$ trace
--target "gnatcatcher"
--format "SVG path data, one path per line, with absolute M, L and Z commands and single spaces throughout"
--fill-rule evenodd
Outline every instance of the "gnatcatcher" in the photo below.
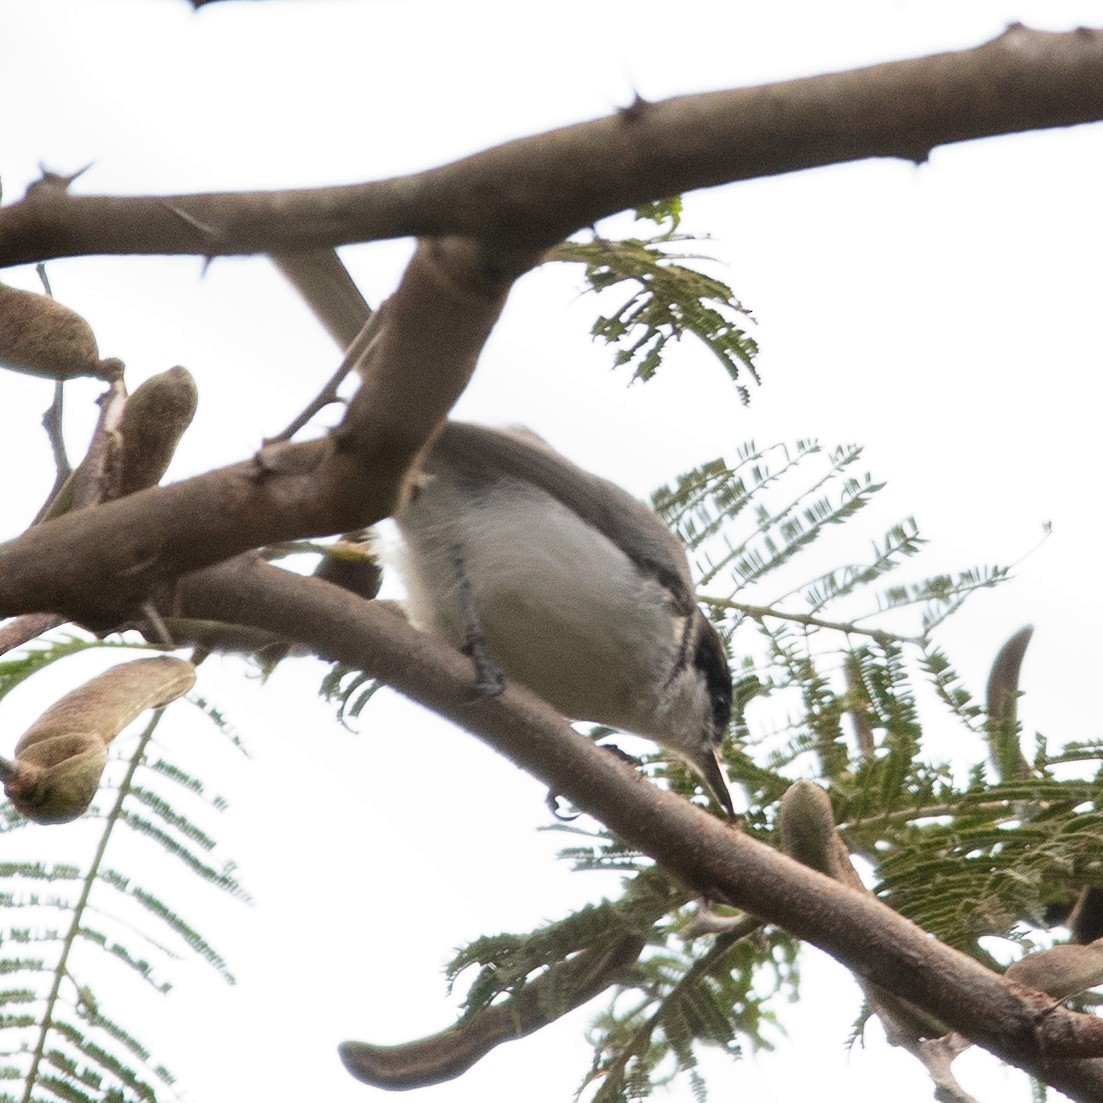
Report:
M 718 753 L 729 724 L 732 694 L 730 671 L 719 635 L 697 606 L 684 548 L 648 508 L 614 484 L 577 467 L 536 436 L 523 430 L 496 430 L 460 422 L 447 422 L 427 453 L 410 498 L 394 517 L 404 543 L 398 562 L 409 592 L 408 609 L 413 624 L 459 647 L 484 648 L 505 675 L 526 686 L 571 719 L 599 722 L 652 739 L 686 760 L 731 817 L 735 810 Z

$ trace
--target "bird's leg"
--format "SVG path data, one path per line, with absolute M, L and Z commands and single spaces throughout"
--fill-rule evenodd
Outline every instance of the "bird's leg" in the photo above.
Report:
M 455 543 L 450 548 L 451 563 L 456 580 L 465 629 L 465 645 L 463 650 L 471 657 L 475 665 L 477 676 L 476 688 L 480 697 L 493 697 L 501 694 L 506 686 L 503 672 L 490 655 L 479 617 L 472 585 L 466 571 L 462 546 Z

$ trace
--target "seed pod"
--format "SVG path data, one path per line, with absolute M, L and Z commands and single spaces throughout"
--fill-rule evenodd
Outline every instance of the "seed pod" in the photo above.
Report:
M 1010 782 L 1030 777 L 1032 770 L 1021 750 L 1017 714 L 1017 700 L 1019 696 L 1019 677 L 1024 656 L 1033 633 L 1033 627 L 1028 625 L 1010 637 L 999 651 L 991 669 L 987 687 L 987 704 L 988 716 L 987 733 L 991 759 L 1001 782 Z
M 862 882 L 852 863 L 844 842 L 836 827 L 829 795 L 820 787 L 811 781 L 801 780 L 792 784 L 782 798 L 779 821 L 782 849 L 792 858 L 860 892 L 872 895 Z M 870 1009 L 878 1015 L 891 1042 L 907 1046 L 921 1039 L 941 1038 L 947 1034 L 948 1028 L 924 1010 L 891 992 L 856 975 Z
M 1043 992 L 1057 999 L 1063 999 L 1103 983 L 1103 941 L 1084 945 L 1064 944 L 1029 954 L 1007 968 L 1004 977 L 1017 983 Z
M 836 828 L 829 796 L 820 786 L 802 779 L 792 784 L 783 796 L 780 809 L 779 822 L 782 849 L 787 854 L 803 864 L 815 869 L 842 883 L 864 890 L 862 883 L 850 860 L 849 854 Z
M 49 297 L 0 284 L 0 365 L 17 371 L 57 380 L 88 376 L 109 380 L 119 376 L 123 363 L 115 358 L 100 360 L 93 330 L 80 315 Z
M 190 663 L 167 655 L 118 665 L 67 694 L 41 715 L 16 745 L 14 762 L 0 759 L 0 774 L 7 796 L 21 813 L 35 822 L 46 824 L 68 822 L 84 814 L 95 794 L 107 758 L 107 744 L 146 709 L 161 707 L 185 693 L 194 683 L 196 673 Z
M 145 380 L 127 399 L 118 429 L 122 442 L 119 495 L 123 496 L 159 483 L 169 465 L 178 443 L 194 416 L 197 404 L 197 389 L 192 375 L 185 368 L 178 366 Z

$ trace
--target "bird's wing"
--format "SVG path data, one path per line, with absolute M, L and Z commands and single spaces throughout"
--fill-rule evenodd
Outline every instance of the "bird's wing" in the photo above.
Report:
M 500 472 L 538 486 L 612 541 L 644 572 L 651 575 L 670 592 L 678 614 L 688 615 L 696 608 L 694 588 L 683 546 L 648 507 L 614 484 L 576 466 L 533 434 L 498 430 L 463 422 L 447 421 L 434 442 L 424 465 L 432 473 L 434 456 L 447 457 L 448 464 L 477 473 Z

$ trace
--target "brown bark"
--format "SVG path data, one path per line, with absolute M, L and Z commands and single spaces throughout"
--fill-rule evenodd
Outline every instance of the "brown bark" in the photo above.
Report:
M 469 731 L 661 863 L 688 886 L 710 898 L 739 906 L 826 950 L 866 980 L 898 994 L 977 1043 L 1080 1101 L 1103 1099 L 1103 1061 L 1066 1059 L 1103 1055 L 1103 1021 L 1055 1006 L 1050 998 L 1007 982 L 969 957 L 942 944 L 868 894 L 843 885 L 776 852 L 676 796 L 649 783 L 626 764 L 577 734 L 561 717 L 523 687 L 510 686 L 499 696 L 473 700 L 474 669 L 462 654 L 413 629 L 399 617 L 319 580 L 289 574 L 253 558 L 243 557 L 188 576 L 181 585 L 181 601 L 187 616 L 226 618 L 299 640 L 324 657 L 343 660 L 376 676 Z
M 136 617 L 143 602 L 183 573 L 276 540 L 347 531 L 372 524 L 394 511 L 407 470 L 469 380 L 479 353 L 499 313 L 511 280 L 486 273 L 478 249 L 466 241 L 450 239 L 426 243 L 415 255 L 396 294 L 387 302 L 384 326 L 363 367 L 363 382 L 338 430 L 329 439 L 264 449 L 253 459 L 164 487 L 153 487 L 80 513 L 69 513 L 39 525 L 0 546 L 0 616 L 53 611 L 94 627 L 114 626 Z
M 792 862 L 647 781 L 579 736 L 545 705 L 519 687 L 472 705 L 472 672 L 466 659 L 337 587 L 241 559 L 208 566 L 269 541 L 357 529 L 392 512 L 406 473 L 465 385 L 514 278 L 547 246 L 603 215 L 673 192 L 872 156 L 923 159 L 937 143 L 1103 119 L 1103 31 L 1052 34 L 1016 28 L 978 49 L 755 88 L 632 105 L 613 116 L 504 145 L 424 173 L 351 187 L 248 194 L 126 198 L 76 197 L 52 179 L 0 212 L 0 266 L 89 253 L 278 253 L 409 234 L 435 238 L 420 247 L 382 321 L 363 368 L 364 382 L 338 432 L 325 441 L 272 447 L 251 461 L 51 520 L 0 547 L 0 615 L 52 611 L 106 626 L 132 616 L 152 591 L 183 576 L 172 612 L 258 627 L 307 644 L 324 656 L 356 664 L 471 731 L 663 864 L 699 892 L 750 910 L 827 950 L 872 983 L 898 993 L 989 1049 L 1077 1099 L 1103 1099 L 1101 1062 L 1061 1060 L 1070 1054 L 1103 1054 L 1103 1022 L 1055 1007 L 933 940 L 877 901 Z
M 1103 119 L 1103 31 L 1042 32 L 1014 24 L 1002 36 L 977 48 L 755 87 L 635 103 L 610 116 L 511 142 L 418 174 L 349 186 L 264 192 L 137 197 L 71 196 L 57 177 L 31 189 L 24 199 L 0 210 L 0 267 L 66 256 L 97 254 L 195 254 L 205 256 L 290 252 L 393 237 L 463 235 L 542 250 L 601 217 L 653 199 L 703 187 L 871 157 L 897 157 L 920 162 L 939 144 Z

